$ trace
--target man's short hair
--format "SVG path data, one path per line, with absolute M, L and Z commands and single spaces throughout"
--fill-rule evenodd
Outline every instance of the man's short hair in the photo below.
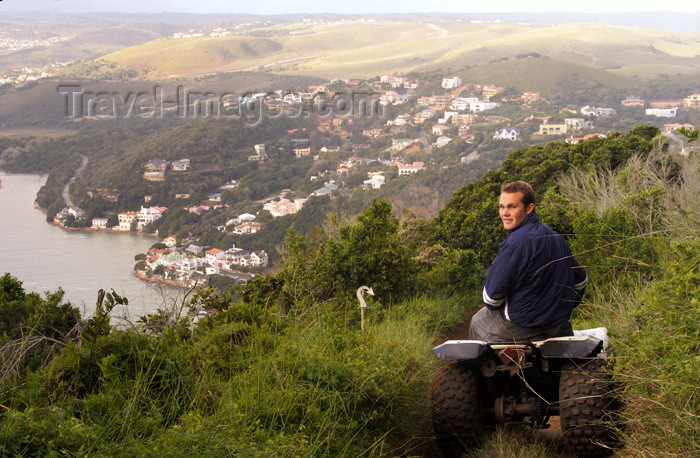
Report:
M 514 181 L 504 184 L 501 188 L 501 193 L 511 193 L 522 192 L 523 196 L 522 201 L 526 209 L 530 203 L 535 203 L 536 199 L 535 192 L 531 185 L 523 181 Z

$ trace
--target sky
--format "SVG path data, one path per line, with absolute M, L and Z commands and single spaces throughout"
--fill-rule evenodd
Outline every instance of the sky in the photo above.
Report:
M 462 13 L 559 12 L 614 13 L 638 11 L 670 11 L 690 13 L 700 11 L 700 0 L 677 0 L 670 2 L 662 2 L 658 0 L 589 0 L 574 2 L 563 2 L 559 0 L 501 0 L 489 2 L 481 0 L 357 0 L 350 1 L 318 0 L 202 0 L 51 0 L 0 0 L 0 17 L 3 9 L 7 11 L 84 12 L 105 12 L 156 13 L 161 12 L 186 13 L 240 13 L 259 14 L 322 13 L 326 12 L 352 14 L 385 13 L 445 12 Z

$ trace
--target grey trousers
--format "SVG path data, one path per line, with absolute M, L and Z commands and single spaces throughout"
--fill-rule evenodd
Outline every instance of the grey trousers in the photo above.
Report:
M 489 342 L 521 340 L 535 341 L 546 339 L 550 337 L 567 336 L 573 335 L 573 331 L 569 321 L 558 325 L 533 328 L 523 327 L 509 321 L 498 311 L 493 311 L 483 306 L 472 318 L 469 330 L 469 336 L 470 340 L 479 340 Z

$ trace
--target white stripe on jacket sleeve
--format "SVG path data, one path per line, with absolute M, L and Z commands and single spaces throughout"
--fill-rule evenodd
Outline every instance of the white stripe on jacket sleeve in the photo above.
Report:
M 493 307 L 498 307 L 502 305 L 504 301 L 504 299 L 498 300 L 493 299 L 489 297 L 487 293 L 485 288 L 484 287 L 482 295 L 483 301 L 484 303 Z
M 580 282 L 575 284 L 575 290 L 578 291 L 582 290 L 587 284 L 588 282 L 588 278 L 587 276 Z

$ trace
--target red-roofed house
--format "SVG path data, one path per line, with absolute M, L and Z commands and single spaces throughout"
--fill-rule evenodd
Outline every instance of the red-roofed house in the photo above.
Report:
M 215 248 L 213 248 L 205 252 L 205 257 L 207 262 L 211 265 L 219 265 L 225 258 L 225 251 Z
M 411 164 L 400 164 L 398 167 L 398 172 L 399 176 L 409 175 L 418 171 L 424 169 L 424 162 L 414 162 Z

